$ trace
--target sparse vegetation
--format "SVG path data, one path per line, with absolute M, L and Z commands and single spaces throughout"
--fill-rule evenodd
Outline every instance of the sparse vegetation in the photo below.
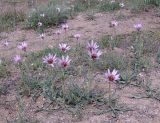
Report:
M 160 59 L 160 34 L 157 27 L 159 18 L 154 14 L 152 10 L 159 6 L 159 0 L 129 0 L 125 1 L 95 0 L 49 0 L 43 4 L 39 1 L 32 0 L 26 1 L 15 1 L 3 2 L 4 6 L 11 4 L 13 11 L 6 10 L 1 13 L 0 22 L 0 52 L 0 121 L 3 123 L 7 122 L 12 123 L 29 123 L 64 122 L 69 123 L 81 121 L 97 123 L 98 122 L 129 122 L 130 118 L 134 122 L 146 122 L 146 123 L 159 121 L 159 104 L 160 99 L 159 84 L 160 69 L 159 71 Z M 141 108 L 147 107 L 148 114 Z M 14 27 L 12 33 L 8 28 Z M 28 3 L 23 5 L 23 9 L 20 8 L 24 2 Z M 151 113 L 152 119 L 147 119 Z M 133 11 L 138 13 L 132 13 Z M 154 6 L 154 8 L 149 7 Z

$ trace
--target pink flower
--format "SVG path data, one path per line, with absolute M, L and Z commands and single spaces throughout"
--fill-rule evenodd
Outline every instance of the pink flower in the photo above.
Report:
M 115 20 L 114 20 L 110 22 L 110 27 L 116 27 L 118 24 L 119 23 Z
M 67 31 L 69 28 L 68 24 L 63 24 L 62 27 L 63 30 Z
M 58 29 L 55 33 L 56 35 L 60 35 L 61 33 L 60 29 L 59 31 Z
M 41 33 L 40 36 L 41 39 L 43 40 L 45 36 L 45 33 Z
M 138 31 L 140 31 L 142 27 L 142 24 L 138 23 L 140 24 L 134 24 L 134 28 Z
M 90 51 L 98 49 L 99 45 L 98 47 L 97 42 L 94 42 L 92 39 L 92 41 L 87 43 L 87 50 Z
M 43 63 L 50 65 L 52 67 L 54 67 L 54 65 L 57 61 L 56 55 L 53 55 L 49 53 L 47 57 L 46 55 L 43 59 Z
M 70 46 L 66 45 L 68 44 L 62 43 L 58 45 L 60 46 L 59 47 L 61 51 L 66 52 L 69 50 L 70 50 Z
M 22 59 L 20 55 L 16 55 L 13 59 L 15 64 L 17 64 L 23 61 L 22 60 Z
M 75 34 L 74 37 L 74 39 L 75 37 L 78 41 L 81 36 L 80 34 Z
M 59 14 L 61 10 L 60 8 L 56 8 L 56 10 Z
M 42 25 L 42 23 L 40 22 L 38 22 L 38 26 L 41 27 Z
M 100 50 L 96 49 L 94 50 L 88 51 L 89 56 L 93 59 L 92 60 L 100 59 L 99 58 L 102 54 L 102 52 Z
M 108 70 L 105 74 L 105 79 L 106 77 L 107 81 L 112 82 L 120 80 L 120 75 L 119 75 L 117 70 L 114 69 L 112 72 L 108 69 Z
M 63 55 L 61 59 L 59 59 L 59 63 L 60 67 L 65 68 L 66 68 L 70 65 L 71 59 L 70 60 L 69 56 L 64 57 Z
M 42 17 L 45 17 L 45 14 L 43 13 L 39 15 Z
M 6 41 L 2 44 L 6 47 L 10 46 L 9 45 L 9 42 L 7 41 Z
M 25 42 L 22 42 L 19 46 L 18 44 L 18 48 L 24 51 L 26 51 L 28 46 L 29 45 Z
M 119 6 L 122 8 L 126 7 L 125 6 L 123 2 L 118 4 L 120 5 Z

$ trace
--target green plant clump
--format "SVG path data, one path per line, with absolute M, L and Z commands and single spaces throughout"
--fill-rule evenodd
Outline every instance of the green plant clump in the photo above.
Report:
M 119 10 L 120 8 L 119 2 L 116 2 L 112 3 L 109 1 L 107 2 L 105 2 L 101 4 L 100 5 L 99 7 L 100 11 L 110 11 Z
M 146 4 L 150 4 L 148 5 L 152 4 L 150 5 L 160 6 L 160 0 L 144 0 Z
M 38 26 L 38 22 L 41 22 L 42 23 L 44 28 L 47 27 L 55 25 L 58 25 L 62 23 L 65 23 L 70 16 L 71 18 L 72 9 L 66 6 L 57 6 L 53 4 L 49 4 L 51 5 L 44 5 L 36 9 L 34 9 L 30 11 L 29 12 L 28 16 L 26 20 L 26 27 L 28 28 L 32 28 L 36 29 Z

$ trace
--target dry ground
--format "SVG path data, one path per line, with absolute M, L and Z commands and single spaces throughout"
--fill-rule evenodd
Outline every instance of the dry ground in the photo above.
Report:
M 0 55 L 3 56 L 13 56 L 16 52 L 18 53 L 17 47 L 16 47 L 18 43 L 22 41 L 26 41 L 29 45 L 29 51 L 35 51 L 43 49 L 47 47 L 53 46 L 57 45 L 57 42 L 66 42 L 65 40 L 64 39 L 65 35 L 64 33 L 60 36 L 60 40 L 56 35 L 53 34 L 60 28 L 51 28 L 46 30 L 46 35 L 45 40 L 41 40 L 38 33 L 33 30 L 23 30 L 19 28 L 18 27 L 15 31 L 7 33 L 3 31 L 0 36 L 5 38 L 1 40 L 1 43 L 2 43 L 7 40 L 8 41 L 12 44 L 8 49 L 4 48 L 1 44 L 0 48 Z M 94 21 L 92 21 L 86 20 L 86 15 L 82 14 L 79 15 L 72 20 L 69 20 L 68 23 L 70 29 L 67 33 L 67 37 L 71 40 L 67 41 L 68 42 L 72 43 L 76 43 L 73 37 L 74 34 L 79 33 L 82 35 L 80 40 L 82 40 L 79 42 L 88 42 L 88 41 L 93 39 L 97 41 L 104 35 L 108 34 L 112 34 L 113 30 L 109 27 L 109 22 L 119 15 L 119 11 L 115 13 L 111 14 L 110 13 L 106 14 L 100 13 L 95 14 L 96 18 Z M 143 30 L 146 31 L 156 30 L 160 28 L 159 24 L 160 22 L 159 17 L 154 16 L 154 9 L 153 11 L 139 14 L 132 14 L 127 10 L 123 10 L 125 11 L 121 11 L 122 15 L 125 15 L 124 20 L 119 21 L 119 24 L 116 30 L 116 34 L 128 34 L 134 31 L 133 25 L 138 22 L 142 23 L 144 27 Z
M 44 102 L 41 96 L 35 104 L 32 99 L 27 97 L 24 98 L 24 106 L 25 116 L 31 118 L 38 119 L 42 123 L 70 123 L 74 122 L 85 123 L 160 123 L 160 104 L 158 101 L 150 99 L 131 99 L 127 97 L 131 95 L 142 90 L 135 88 L 127 87 L 124 89 L 119 91 L 118 93 L 120 96 L 120 101 L 124 103 L 128 106 L 133 107 L 134 111 L 131 111 L 120 115 L 118 119 L 112 119 L 110 114 L 94 115 L 94 106 L 88 106 L 84 108 L 87 109 L 83 111 L 84 117 L 81 121 L 77 120 L 73 117 L 64 111 L 56 111 L 51 113 L 45 112 L 41 112 L 37 113 L 33 112 L 39 107 L 43 107 L 42 106 Z M 0 57 L 5 57 L 12 58 L 15 54 L 19 52 L 16 47 L 19 42 L 25 40 L 29 45 L 28 51 L 38 51 L 43 49 L 47 47 L 57 46 L 59 42 L 68 42 L 73 45 L 74 45 L 76 41 L 72 36 L 73 34 L 78 33 L 82 34 L 81 40 L 80 38 L 81 43 L 85 43 L 92 39 L 98 41 L 103 35 L 108 34 L 112 34 L 113 30 L 109 26 L 109 22 L 114 19 L 119 12 L 113 13 L 95 13 L 96 19 L 93 21 L 86 20 L 86 14 L 80 14 L 72 20 L 67 21 L 70 28 L 67 34 L 70 40 L 66 41 L 64 39 L 65 35 L 63 33 L 59 39 L 54 33 L 58 28 L 51 28 L 46 30 L 46 36 L 44 40 L 41 40 L 38 33 L 33 30 L 25 30 L 18 28 L 12 32 L 2 32 L 0 35 L 2 39 L 0 43 L 2 43 L 7 40 L 11 43 L 8 48 L 3 47 L 3 45 L 0 45 Z M 138 14 L 133 14 L 128 10 L 124 10 L 120 12 L 125 15 L 125 19 L 119 21 L 119 25 L 117 27 L 116 34 L 128 34 L 134 32 L 133 24 L 138 22 L 142 23 L 144 27 L 143 30 L 146 31 L 156 31 L 160 29 L 160 18 L 155 16 L 154 10 L 150 10 L 150 12 L 145 12 Z M 10 93 L 5 96 L 0 96 L 0 123 L 7 123 L 6 119 L 11 120 L 17 117 L 17 113 L 18 109 L 16 100 L 15 83 L 19 77 L 14 72 L 14 76 L 9 80 L 4 80 L 2 81 L 10 83 Z M 153 80 L 154 84 L 157 84 L 160 78 L 160 70 L 155 70 L 148 74 L 153 76 L 149 77 Z M 101 78 L 100 83 L 101 84 L 95 85 L 99 88 L 104 88 L 105 82 Z

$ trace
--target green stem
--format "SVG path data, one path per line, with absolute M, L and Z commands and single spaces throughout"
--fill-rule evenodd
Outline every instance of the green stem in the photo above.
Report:
M 64 38 L 66 42 L 67 39 L 67 30 L 65 30 L 65 37 Z
M 113 36 L 111 36 L 111 38 L 109 42 L 109 47 L 111 51 L 112 49 Z
M 88 0 L 88 7 L 90 10 L 91 6 L 91 2 L 92 1 Z
M 90 95 L 90 93 L 89 95 L 90 91 L 91 81 L 92 81 L 91 74 L 89 74 L 89 78 L 87 84 L 87 88 L 88 100 Z
M 15 0 L 13 1 L 14 11 L 14 16 L 13 20 L 14 18 L 14 24 L 13 22 L 14 29 L 16 25 L 16 1 Z
M 135 61 L 134 72 L 136 76 L 137 76 L 140 71 L 139 65 L 139 61 L 142 54 L 142 49 L 141 44 L 138 43 L 141 43 L 140 40 L 140 32 L 138 32 L 136 37 L 134 47 L 135 49 L 134 53 L 135 51 L 135 58 L 133 59 L 135 59 L 134 63 Z M 142 44 L 142 45 L 143 45 L 144 44 Z
M 109 81 L 109 106 L 111 106 L 111 83 Z
M 63 97 L 64 99 L 65 89 L 64 79 L 65 77 L 65 70 L 62 70 L 62 89 Z

